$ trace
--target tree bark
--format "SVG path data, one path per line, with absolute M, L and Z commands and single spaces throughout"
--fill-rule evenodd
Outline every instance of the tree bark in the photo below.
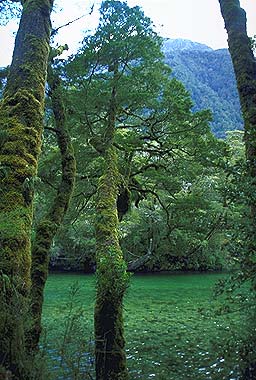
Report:
M 256 268 L 255 263 L 256 245 L 256 241 L 255 237 L 256 233 L 256 152 L 256 60 L 253 54 L 250 40 L 247 35 L 246 22 L 246 13 L 240 6 L 239 0 L 219 0 L 221 11 L 225 24 L 228 35 L 228 43 L 236 78 L 244 122 L 245 136 L 244 138 L 245 142 L 246 160 L 248 179 L 247 194 L 247 200 L 250 211 L 250 221 L 248 231 L 248 238 L 246 242 L 246 252 L 241 263 L 243 271 L 246 277 L 251 278 L 253 288 L 256 292 Z
M 76 172 L 76 164 L 72 142 L 66 126 L 66 120 L 65 109 L 62 90 L 62 83 L 60 78 L 53 70 L 49 63 L 48 76 L 48 82 L 50 89 L 53 110 L 55 121 L 55 128 L 58 145 L 61 155 L 62 177 L 58 187 L 57 193 L 48 212 L 37 225 L 35 237 L 32 247 L 32 264 L 31 277 L 32 281 L 31 298 L 32 327 L 27 338 L 27 345 L 29 350 L 33 352 L 37 351 L 40 337 L 44 287 L 48 276 L 49 256 L 51 246 L 55 235 L 62 223 L 67 212 L 74 188 Z
M 97 289 L 94 320 L 95 334 L 96 380 L 124 380 L 128 379 L 128 374 L 126 364 L 125 346 L 123 320 L 123 297 L 128 284 L 128 275 L 126 271 L 126 266 L 119 243 L 118 234 L 118 223 L 117 202 L 119 182 L 120 175 L 118 170 L 117 157 L 113 143 L 115 131 L 116 105 L 116 93 L 115 84 L 118 74 L 117 68 L 115 68 L 114 79 L 114 84 L 110 101 L 108 123 L 104 135 L 106 136 L 103 155 L 105 162 L 105 169 L 103 175 L 99 180 L 97 201 L 96 220 L 95 228 L 96 232 L 96 237 Z
M 255 259 L 256 255 L 256 181 L 256 60 L 253 54 L 251 42 L 247 35 L 246 22 L 246 13 L 240 6 L 239 0 L 219 0 L 221 11 L 225 24 L 228 35 L 228 43 L 236 78 L 244 122 L 245 136 L 245 144 L 247 171 L 248 179 L 247 200 L 250 211 L 249 227 L 247 227 L 247 238 L 245 242 L 245 249 L 242 253 L 241 264 L 244 280 L 249 280 L 251 283 L 251 289 L 253 292 L 253 298 L 255 301 L 256 283 L 256 263 Z M 254 379 L 256 375 L 256 364 L 249 354 L 246 358 L 248 367 L 243 370 L 243 378 L 248 379 Z M 252 336 L 254 335 L 255 327 L 255 319 L 250 327 Z M 250 344 L 253 345 L 252 341 L 248 343 L 249 348 L 245 348 L 244 352 L 250 352 Z
M 248 173 L 251 187 L 249 197 L 249 203 L 251 210 L 251 214 L 254 233 L 256 232 L 256 201 L 255 197 L 256 191 L 256 61 L 252 51 L 250 39 L 247 35 L 246 22 L 246 13 L 240 6 L 239 0 L 219 0 L 221 11 L 225 24 L 228 35 L 228 43 L 235 73 L 242 111 L 244 121 L 245 137 L 246 154 Z
M 38 156 L 40 151 L 43 120 L 45 84 L 49 49 L 49 42 L 51 26 L 50 15 L 54 0 L 24 0 L 23 5 L 23 10 L 17 35 L 10 72 L 0 109 L 0 253 L 0 360 L 2 371 L 11 371 L 14 379 L 26 379 L 25 360 L 24 327 L 28 305 L 27 298 L 30 289 L 31 243 L 31 226 L 33 214 L 32 204 L 33 198 L 33 181 L 37 171 Z

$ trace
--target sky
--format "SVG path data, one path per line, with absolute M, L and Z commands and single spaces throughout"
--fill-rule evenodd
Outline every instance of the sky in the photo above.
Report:
M 126 0 L 129 6 L 139 5 L 144 11 L 146 16 L 151 18 L 155 26 L 155 30 L 163 37 L 188 39 L 205 44 L 215 49 L 227 48 L 227 37 L 220 11 L 218 0 Z M 82 15 L 86 15 L 83 18 L 60 30 L 58 36 L 57 43 L 62 44 L 68 43 L 70 54 L 75 52 L 86 31 L 91 31 L 97 26 L 98 14 L 97 10 L 101 2 L 100 0 L 56 0 L 57 6 L 52 16 L 54 28 L 63 25 L 73 20 Z M 14 35 L 17 28 L 17 21 L 12 20 L 5 26 L 0 26 L 0 42 L 1 46 L 0 67 L 10 65 L 14 41 Z M 247 14 L 247 28 L 249 36 L 256 35 L 256 0 L 240 0 L 240 4 L 245 10 Z M 89 15 L 93 3 L 95 3 L 93 13 Z

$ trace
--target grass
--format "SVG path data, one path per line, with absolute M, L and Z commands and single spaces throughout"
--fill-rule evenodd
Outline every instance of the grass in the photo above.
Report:
M 143 379 L 174 380 L 235 380 L 239 378 L 237 371 L 238 359 L 230 347 L 235 347 L 235 339 L 234 332 L 238 333 L 242 325 L 241 316 L 237 313 L 221 315 L 214 315 L 212 310 L 217 307 L 217 302 L 212 295 L 212 288 L 218 279 L 223 278 L 223 274 L 188 274 L 184 275 L 137 275 L 132 277 L 131 284 L 126 296 L 124 313 L 128 364 L 131 380 Z M 93 379 L 93 314 L 95 277 L 90 275 L 51 274 L 46 289 L 43 322 L 47 332 L 44 344 L 47 352 L 50 356 L 49 362 L 50 370 L 53 379 Z

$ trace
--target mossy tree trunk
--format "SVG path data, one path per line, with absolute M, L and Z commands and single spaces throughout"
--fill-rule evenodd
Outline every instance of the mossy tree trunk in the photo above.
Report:
M 247 200 L 250 210 L 249 223 L 249 227 L 246 228 L 247 236 L 245 240 L 245 249 L 241 261 L 241 267 L 244 279 L 251 282 L 251 286 L 253 301 L 255 303 L 256 291 L 256 189 L 256 60 L 253 54 L 251 42 L 247 35 L 246 22 L 246 13 L 240 6 L 239 0 L 219 0 L 221 11 L 225 24 L 228 35 L 228 43 L 231 56 L 236 77 L 237 85 L 244 122 L 246 160 L 248 181 L 247 192 Z M 256 367 L 255 356 L 251 355 L 255 348 L 254 339 L 247 341 L 244 351 L 244 360 L 246 367 L 243 371 L 242 377 L 245 379 L 254 379 L 256 376 Z M 255 314 L 250 314 L 250 309 L 247 309 L 251 319 L 249 326 L 251 338 L 255 336 Z
M 244 121 L 247 168 L 249 181 L 248 192 L 248 203 L 251 209 L 250 234 L 248 247 L 249 251 L 246 256 L 244 263 L 247 269 L 255 271 L 256 239 L 255 240 L 256 230 L 256 141 L 256 60 L 253 54 L 251 42 L 247 35 L 246 24 L 246 13 L 240 6 L 239 0 L 219 0 L 222 15 L 225 22 L 225 27 L 228 34 L 228 43 L 235 73 L 242 111 Z M 255 280 L 255 291 L 256 289 L 256 278 Z
M 126 364 L 124 332 L 123 323 L 123 297 L 128 284 L 128 275 L 126 272 L 126 266 L 119 243 L 118 234 L 118 226 L 117 203 L 119 180 L 120 177 L 117 164 L 117 157 L 113 143 L 115 131 L 116 105 L 116 93 L 115 84 L 118 74 L 116 66 L 113 80 L 114 84 L 111 97 L 107 124 L 105 132 L 104 151 L 103 155 L 105 162 L 105 169 L 101 178 L 99 179 L 97 201 L 97 212 L 95 228 L 96 232 L 97 293 L 96 298 L 94 322 L 95 320 L 95 334 L 96 380 L 126 380 L 128 376 Z
M 49 47 L 49 40 L 51 27 L 50 16 L 53 0 L 24 0 L 23 5 L 23 10 L 17 35 L 10 72 L 0 107 L 0 254 L 0 364 L 3 372 L 9 370 L 12 374 L 14 379 L 26 379 L 25 369 L 24 326 L 28 305 L 27 298 L 30 289 L 31 245 L 31 228 L 33 211 L 32 207 L 33 195 L 33 180 L 37 172 L 38 155 L 40 151 L 43 120 L 45 86 Z
M 76 169 L 76 165 L 73 146 L 66 124 L 66 119 L 64 102 L 63 98 L 62 83 L 60 78 L 49 64 L 48 73 L 48 83 L 50 90 L 52 105 L 52 109 L 54 114 L 55 124 L 55 131 L 58 145 L 61 155 L 62 175 L 61 180 L 58 186 L 57 193 L 48 212 L 37 225 L 35 237 L 32 247 L 32 264 L 31 277 L 32 281 L 31 298 L 32 327 L 27 336 L 27 345 L 29 350 L 33 352 L 37 351 L 41 330 L 41 321 L 44 289 L 48 274 L 49 258 L 50 248 L 57 231 L 63 221 L 68 208 L 73 191 L 75 182 Z

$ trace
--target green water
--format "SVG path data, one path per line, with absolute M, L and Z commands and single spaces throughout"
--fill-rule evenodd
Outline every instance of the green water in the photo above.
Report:
M 217 280 L 225 276 L 221 274 L 201 274 L 171 275 L 136 275 L 132 277 L 131 284 L 126 296 L 124 306 L 124 315 L 128 364 L 131 380 L 141 379 L 174 380 L 235 380 L 239 378 L 236 372 L 237 360 L 235 353 L 226 352 L 226 346 L 234 337 L 234 333 L 240 329 L 242 324 L 241 316 L 237 314 L 215 316 L 212 312 L 217 303 L 212 294 L 212 290 Z M 95 278 L 91 275 L 54 274 L 49 277 L 45 293 L 44 316 L 44 323 L 47 333 L 45 341 L 50 358 L 49 364 L 54 379 L 90 379 L 93 375 L 93 314 Z M 73 299 L 73 305 L 70 309 L 69 295 L 70 289 L 74 283 L 78 284 L 78 290 Z M 62 372 L 58 374 L 61 366 Z

